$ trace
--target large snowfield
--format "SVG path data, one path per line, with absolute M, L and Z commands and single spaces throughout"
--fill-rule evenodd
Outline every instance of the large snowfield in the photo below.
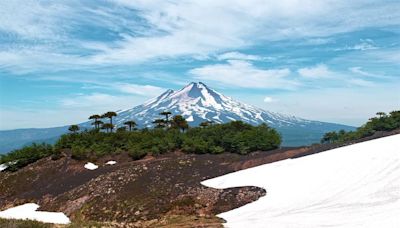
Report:
M 46 223 L 63 224 L 69 224 L 70 222 L 69 218 L 63 213 L 59 212 L 54 212 L 36 211 L 39 207 L 39 205 L 32 203 L 28 203 L 23 205 L 22 205 L 11 208 L 4 211 L 0 211 L 0 218 L 11 219 L 25 219 L 34 220 Z
M 236 172 L 201 182 L 206 186 L 220 189 L 244 186 L 257 186 L 266 189 L 267 195 L 254 202 L 239 208 L 217 215 L 227 221 L 225 227 L 272 227 L 276 228 L 283 227 L 297 228 L 324 227 L 396 228 L 400 227 L 400 134 L 348 146 L 296 159 L 290 159 L 249 169 Z

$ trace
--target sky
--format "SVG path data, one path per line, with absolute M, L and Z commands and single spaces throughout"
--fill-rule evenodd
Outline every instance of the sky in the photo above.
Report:
M 235 99 L 270 111 L 293 115 L 309 119 L 359 126 L 380 111 L 400 110 L 400 1 L 338 0 L 315 1 L 311 0 L 204 0 L 200 1 L 180 0 L 35 0 L 0 1 L 0 130 L 22 128 L 59 126 L 83 122 L 92 114 L 131 108 L 144 102 L 168 89 L 178 89 L 193 81 L 200 81 L 212 88 Z

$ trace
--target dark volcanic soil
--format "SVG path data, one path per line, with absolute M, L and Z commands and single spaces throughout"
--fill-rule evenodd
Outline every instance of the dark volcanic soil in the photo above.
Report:
M 201 181 L 235 171 L 289 158 L 294 158 L 311 154 L 338 147 L 338 145 L 321 145 L 317 146 L 298 148 L 284 148 L 266 152 L 255 152 L 248 155 L 241 155 L 225 153 L 218 155 L 202 154 L 204 155 L 186 154 L 178 152 L 143 159 L 138 161 L 133 161 L 125 154 L 104 158 L 95 162 L 100 167 L 92 171 L 83 167 L 86 162 L 73 160 L 69 157 L 67 151 L 65 156 L 55 161 L 50 158 L 43 159 L 16 172 L 0 172 L 0 210 L 28 202 L 35 202 L 42 206 L 39 210 L 58 211 L 65 212 L 74 221 L 96 221 L 105 222 L 113 227 L 220 227 L 221 222 L 215 215 L 241 206 L 254 201 L 266 194 L 265 190 L 255 187 L 236 188 L 221 190 L 208 188 L 200 184 Z M 107 160 L 117 160 L 117 165 L 104 165 Z

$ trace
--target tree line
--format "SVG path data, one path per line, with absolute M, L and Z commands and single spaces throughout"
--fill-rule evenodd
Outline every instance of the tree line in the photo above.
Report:
M 355 131 L 349 131 L 347 132 L 343 130 L 337 131 L 339 132 L 334 131 L 325 133 L 321 140 L 321 143 L 341 143 L 359 139 L 370 136 L 379 131 L 391 131 L 396 129 L 400 129 L 400 111 L 393 111 L 388 114 L 384 112 L 377 112 L 375 117 L 370 118 L 369 121 L 360 127 Z
M 92 121 L 93 128 L 81 130 L 78 125 L 71 125 L 69 129 L 71 133 L 62 135 L 54 145 L 42 144 L 34 144 L 12 152 L 0 157 L 0 164 L 5 163 L 9 165 L 9 170 L 16 170 L 42 158 L 50 156 L 54 159 L 58 159 L 66 154 L 70 154 L 73 159 L 94 161 L 99 158 L 106 155 L 113 155 L 123 153 L 128 153 L 133 160 L 140 159 L 149 154 L 156 155 L 179 150 L 188 153 L 204 153 L 219 154 L 225 152 L 231 153 L 246 154 L 255 151 L 268 151 L 279 147 L 281 143 L 281 136 L 275 129 L 271 128 L 265 124 L 255 126 L 239 121 L 235 121 L 222 124 L 218 124 L 208 121 L 201 122 L 198 127 L 189 127 L 188 123 L 182 115 L 176 115 L 172 116 L 171 112 L 166 111 L 159 114 L 163 118 L 158 118 L 153 121 L 154 128 L 148 128 L 136 129 L 137 123 L 133 120 L 129 120 L 124 123 L 125 126 L 113 131 L 115 127 L 112 119 L 118 115 L 114 112 L 108 112 L 103 115 L 92 115 L 88 118 Z M 106 117 L 110 120 L 107 122 L 103 121 Z
M 163 118 L 158 118 L 153 121 L 154 127 L 160 129 L 170 128 L 179 129 L 183 132 L 189 128 L 189 125 L 185 118 L 181 115 L 176 115 L 172 117 L 172 119 L 168 118 L 173 114 L 168 111 L 164 111 L 158 114 L 165 117 Z M 90 116 L 89 119 L 94 121 L 90 124 L 93 125 L 95 130 L 105 130 L 108 134 L 108 132 L 112 132 L 115 127 L 113 123 L 113 117 L 116 117 L 118 114 L 112 110 L 101 115 L 95 114 Z M 133 120 L 129 120 L 124 122 L 124 126 L 117 128 L 117 131 L 126 131 L 126 130 L 130 131 L 137 130 L 137 123 Z M 67 129 L 73 133 L 77 133 L 80 129 L 79 125 L 72 125 Z M 207 121 L 200 123 L 200 126 L 207 126 L 212 122 Z M 109 123 L 106 123 L 101 120 L 105 118 L 109 118 Z

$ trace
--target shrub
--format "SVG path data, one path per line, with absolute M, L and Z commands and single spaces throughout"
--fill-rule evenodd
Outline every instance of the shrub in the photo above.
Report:
M 40 159 L 51 155 L 55 153 L 52 146 L 48 144 L 42 143 L 44 144 L 39 144 L 33 143 L 33 144 L 29 146 L 25 146 L 25 147 L 21 149 L 15 150 L 1 157 L 0 162 L 0 164 L 7 163 L 9 167 L 8 166 L 8 170 L 13 171 L 23 167 Z
M 74 144 L 71 148 L 72 153 L 71 156 L 73 159 L 80 160 L 84 160 L 88 158 L 89 158 L 90 154 L 89 155 L 89 150 L 83 146 L 76 144 Z

